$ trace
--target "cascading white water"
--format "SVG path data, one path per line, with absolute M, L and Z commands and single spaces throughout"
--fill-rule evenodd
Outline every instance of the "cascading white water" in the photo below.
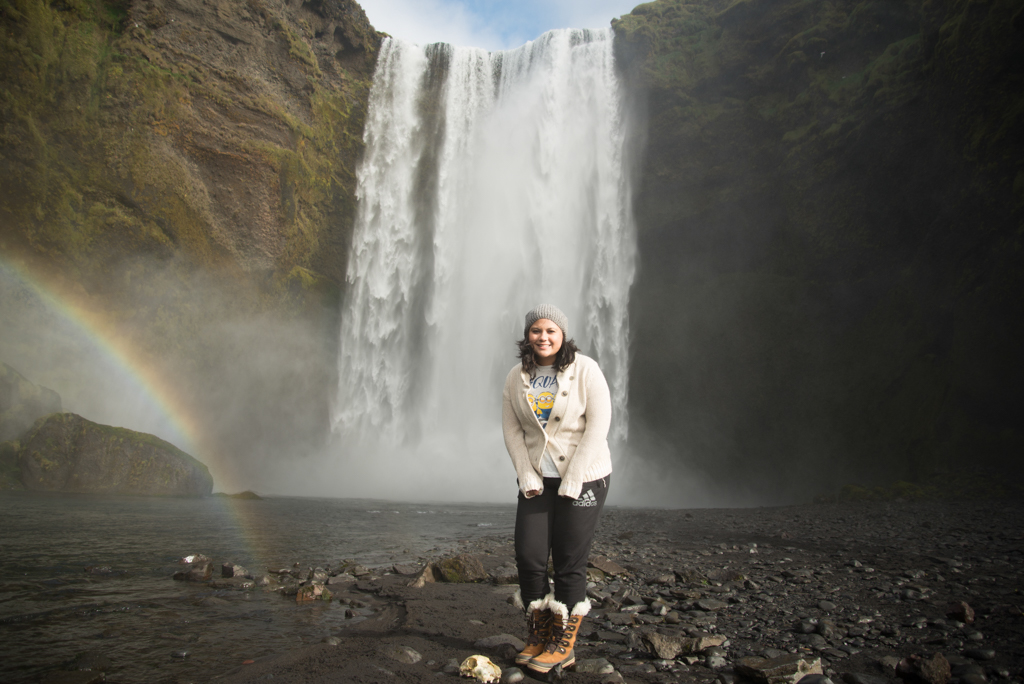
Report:
M 523 314 L 542 301 L 556 304 L 569 316 L 571 333 L 583 352 L 598 359 L 613 391 L 613 440 L 625 438 L 628 336 L 627 297 L 634 275 L 635 239 L 624 150 L 626 136 L 621 92 L 614 66 L 611 31 L 559 30 L 512 51 L 494 53 L 439 44 L 422 47 L 387 38 L 382 47 L 372 89 L 365 135 L 366 153 L 358 172 L 358 214 L 348 269 L 349 285 L 342 313 L 338 393 L 334 411 L 335 432 L 354 470 L 350 482 L 375 474 L 387 478 L 388 487 L 360 491 L 394 496 L 398 481 L 426 482 L 431 474 L 472 491 L 508 491 L 512 471 L 500 437 L 500 399 L 503 379 L 516 360 L 514 343 L 523 333 Z

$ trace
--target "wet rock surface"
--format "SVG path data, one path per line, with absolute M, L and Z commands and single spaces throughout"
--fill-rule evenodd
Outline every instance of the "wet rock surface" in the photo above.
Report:
M 1018 503 L 890 503 L 826 504 L 765 509 L 712 509 L 685 511 L 607 509 L 594 545 L 588 592 L 593 608 L 577 643 L 578 667 L 562 674 L 565 682 L 676 682 L 853 684 L 1021 682 L 1024 669 L 1024 628 L 1021 564 L 1024 559 L 1024 508 Z M 365 610 L 365 618 L 336 633 L 338 644 L 312 646 L 243 666 L 228 674 L 225 681 L 341 681 L 457 681 L 450 664 L 480 652 L 516 678 L 510 635 L 524 636 L 524 618 L 509 602 L 515 587 L 503 583 L 513 551 L 511 538 L 494 537 L 463 546 L 452 558 L 475 558 L 489 579 L 466 583 L 446 582 L 439 571 L 426 583 L 385 568 L 356 578 L 351 567 L 339 575 L 353 578 L 340 599 L 348 610 Z M 300 580 L 282 571 L 276 591 Z M 393 653 L 420 654 L 420 660 L 398 658 Z M 534 681 L 526 668 L 523 681 Z

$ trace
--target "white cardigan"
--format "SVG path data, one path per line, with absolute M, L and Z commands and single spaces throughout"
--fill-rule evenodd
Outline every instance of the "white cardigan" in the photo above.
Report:
M 597 363 L 587 356 L 577 353 L 575 362 L 557 374 L 558 392 L 545 430 L 526 399 L 530 378 L 519 363 L 510 370 L 504 386 L 502 424 L 505 443 L 516 471 L 521 491 L 543 490 L 541 462 L 546 447 L 549 451 L 561 477 L 559 495 L 575 499 L 579 497 L 583 483 L 605 477 L 611 473 L 612 467 L 607 437 L 611 418 L 611 401 L 607 382 Z

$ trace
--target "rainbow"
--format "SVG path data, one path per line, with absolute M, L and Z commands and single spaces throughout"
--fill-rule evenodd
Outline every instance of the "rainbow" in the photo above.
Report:
M 120 369 L 127 380 L 162 413 L 163 421 L 170 426 L 175 434 L 159 436 L 185 451 L 207 466 L 214 478 L 215 489 L 221 489 L 223 470 L 217 456 L 217 449 L 204 436 L 203 424 L 190 405 L 176 388 L 174 382 L 151 363 L 118 332 L 110 317 L 83 305 L 78 297 L 53 279 L 46 279 L 40 271 L 0 255 L 0 270 L 15 278 L 38 295 L 49 308 L 74 325 L 107 359 L 113 366 Z

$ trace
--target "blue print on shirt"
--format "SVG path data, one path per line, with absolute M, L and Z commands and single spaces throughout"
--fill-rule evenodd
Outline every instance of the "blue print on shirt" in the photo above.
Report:
M 546 427 L 555 399 L 554 393 L 550 391 L 542 391 L 536 397 L 532 394 L 528 394 L 528 400 L 531 407 L 537 416 L 542 426 Z M 557 378 L 553 376 L 537 376 L 531 380 L 531 386 L 535 389 L 544 389 L 550 387 L 557 387 Z

